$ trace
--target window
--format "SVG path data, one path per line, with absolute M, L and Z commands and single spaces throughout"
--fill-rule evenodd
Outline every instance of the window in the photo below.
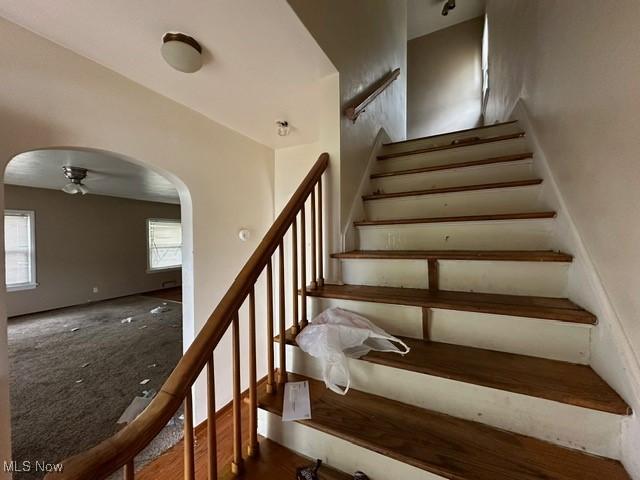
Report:
M 485 14 L 482 42 L 482 109 L 483 115 L 486 111 L 489 91 L 489 23 L 488 16 Z
M 182 266 L 182 230 L 180 220 L 160 219 L 149 219 L 147 223 L 148 249 L 148 265 L 150 271 L 178 268 Z
M 4 219 L 5 239 L 5 256 L 6 274 L 5 278 L 8 291 L 22 290 L 36 287 L 35 278 L 35 233 L 34 211 L 6 210 Z

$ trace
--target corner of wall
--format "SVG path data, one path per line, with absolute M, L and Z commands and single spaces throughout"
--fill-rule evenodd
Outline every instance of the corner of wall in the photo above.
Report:
M 531 116 L 524 101 L 521 97 L 514 107 L 509 117 L 522 125 L 534 154 L 534 170 L 545 181 L 541 201 L 558 213 L 554 240 L 557 247 L 565 250 L 572 254 L 574 258 L 569 274 L 568 294 L 571 299 L 595 314 L 598 319 L 598 324 L 592 331 L 589 359 L 591 367 L 621 395 L 631 406 L 635 413 L 622 421 L 620 458 L 628 472 L 635 479 L 640 479 L 640 458 L 637 453 L 640 438 L 640 364 L 622 324 L 608 295 L 586 245 L 573 220 L 535 130 Z

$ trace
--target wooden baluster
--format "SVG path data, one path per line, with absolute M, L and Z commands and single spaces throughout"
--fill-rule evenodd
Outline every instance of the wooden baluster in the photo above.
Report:
M 311 193 L 311 287 L 315 289 L 318 285 L 317 283 L 316 264 L 317 260 L 316 245 L 316 213 L 315 190 L 315 186 Z
M 267 264 L 267 343 L 268 367 L 266 389 L 267 393 L 275 393 L 276 389 L 276 385 L 274 379 L 274 372 L 275 368 L 274 363 L 274 340 L 273 307 L 273 280 L 272 261 L 270 257 Z
M 279 244 L 279 330 L 280 340 L 279 345 L 280 365 L 278 379 L 278 385 L 283 385 L 287 382 L 286 363 L 286 344 L 285 303 L 285 273 L 284 250 L 284 244 L 282 239 Z
M 249 423 L 249 443 L 247 452 L 249 456 L 253 456 L 257 455 L 259 447 L 257 436 L 257 399 L 256 342 L 255 296 L 255 291 L 253 286 L 250 291 L 249 300 L 249 398 L 250 402 Z
M 292 294 L 292 302 L 293 324 L 291 331 L 294 336 L 300 331 L 299 325 L 298 306 L 298 265 L 297 252 L 298 248 L 297 241 L 297 219 L 294 217 L 291 228 L 292 250 L 291 248 L 292 262 L 292 284 L 291 288 Z
M 321 287 L 324 285 L 323 256 L 323 206 L 322 181 L 322 177 L 320 176 L 318 183 L 318 282 L 318 286 Z
M 134 463 L 133 459 L 132 459 L 124 466 L 123 477 L 124 480 L 135 480 L 135 476 Z
M 216 416 L 215 393 L 215 380 L 214 359 L 212 355 L 207 364 L 207 412 L 208 416 L 207 425 L 207 445 L 208 467 L 208 480 L 217 480 L 217 443 Z
M 301 212 L 301 228 L 300 237 L 301 249 L 300 253 L 301 259 L 301 272 L 300 270 L 301 278 L 301 319 L 302 327 L 306 326 L 308 321 L 307 317 L 306 284 L 306 228 L 305 207 L 304 203 Z
M 195 480 L 194 441 L 193 418 L 193 406 L 192 401 L 191 390 L 190 388 L 184 402 L 184 480 Z
M 233 450 L 232 473 L 240 475 L 243 471 L 242 444 L 241 410 L 242 406 L 241 389 L 240 353 L 239 332 L 239 324 L 238 311 L 233 315 L 232 324 L 232 345 L 233 357 L 232 361 L 233 375 Z

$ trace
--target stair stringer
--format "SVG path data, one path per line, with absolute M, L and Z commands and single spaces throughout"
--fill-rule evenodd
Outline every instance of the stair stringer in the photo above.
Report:
M 349 251 L 357 248 L 358 242 L 358 233 L 353 222 L 365 219 L 366 215 L 362 196 L 370 192 L 371 185 L 370 176 L 373 172 L 373 168 L 376 164 L 377 156 L 381 154 L 384 143 L 392 141 L 384 128 L 381 128 L 376 137 L 368 159 L 366 167 L 361 178 L 359 186 L 348 216 L 344 229 L 341 235 L 342 251 Z
M 637 453 L 637 447 L 640 443 L 640 419 L 637 414 L 640 410 L 640 360 L 634 352 L 630 340 L 605 288 L 589 252 L 575 224 L 546 157 L 525 103 L 521 97 L 509 117 L 519 121 L 525 131 L 533 153 L 534 171 L 543 180 L 542 200 L 557 212 L 554 242 L 564 251 L 571 252 L 574 257 L 569 273 L 568 291 L 570 299 L 594 313 L 598 319 L 598 325 L 592 329 L 590 363 L 593 369 L 623 397 L 635 412 L 621 422 L 621 459 L 628 473 L 635 479 L 640 479 L 640 457 Z

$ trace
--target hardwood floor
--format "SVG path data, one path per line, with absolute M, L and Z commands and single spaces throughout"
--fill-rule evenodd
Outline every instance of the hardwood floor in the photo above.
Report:
M 312 465 L 314 461 L 303 457 L 265 438 L 260 437 L 260 453 L 258 457 L 245 460 L 245 473 L 239 476 L 234 476 L 230 470 L 230 464 L 232 457 L 233 433 L 232 412 L 231 408 L 226 407 L 219 412 L 216 422 L 217 430 L 219 478 L 225 480 L 237 479 L 248 480 L 294 480 L 297 468 Z M 175 480 L 183 478 L 183 441 L 178 444 L 136 473 L 136 480 Z M 206 443 L 207 427 L 205 422 L 195 430 L 195 480 L 208 480 Z M 322 465 L 319 472 L 321 480 L 350 480 L 352 477 Z M 248 444 L 248 406 L 244 403 L 242 412 L 243 450 Z
M 183 478 L 183 453 L 184 449 L 183 440 L 146 466 L 136 474 L 136 480 L 174 480 Z M 232 410 L 225 406 L 218 415 L 216 422 L 218 449 L 217 453 L 218 465 L 223 466 L 231 463 L 232 453 L 232 441 L 233 435 Z M 206 443 L 207 428 L 205 423 L 195 429 L 196 480 L 207 480 L 207 473 L 206 455 L 207 451 Z M 248 407 L 244 404 L 242 413 L 243 423 L 243 445 L 248 443 Z

